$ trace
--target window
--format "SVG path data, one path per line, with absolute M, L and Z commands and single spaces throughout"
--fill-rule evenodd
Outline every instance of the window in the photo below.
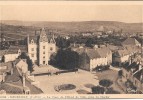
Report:
M 45 51 L 42 53 L 45 54 Z
M 31 51 L 34 51 L 34 48 L 31 48 Z
M 50 50 L 52 51 L 53 49 L 51 46 Z
M 34 54 L 31 54 L 31 57 L 34 57 Z
M 45 58 L 45 56 L 42 57 Z
M 31 41 L 32 45 L 34 42 L 33 38 Z
M 45 46 L 43 46 L 43 49 L 45 49 Z
M 43 64 L 45 64 L 45 61 L 43 61 Z

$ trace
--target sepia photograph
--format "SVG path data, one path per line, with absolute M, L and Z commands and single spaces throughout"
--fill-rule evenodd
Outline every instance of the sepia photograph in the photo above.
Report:
M 119 98 L 124 98 L 123 94 L 133 95 L 137 94 L 143 99 L 143 26 L 143 2 L 139 3 L 121 2 L 98 2 L 94 1 L 90 2 L 77 1 L 73 2 L 72 1 L 66 2 L 62 1 L 52 2 L 48 1 L 30 2 L 25 1 L 25 3 L 17 2 L 4 2 L 0 1 L 0 96 L 5 95 L 56 95 L 81 95 L 89 96 L 92 95 L 110 95 L 119 94 Z

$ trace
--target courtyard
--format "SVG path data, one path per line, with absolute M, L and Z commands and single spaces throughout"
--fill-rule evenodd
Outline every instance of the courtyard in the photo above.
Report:
M 115 70 L 110 69 L 110 70 L 105 71 L 101 72 L 94 72 L 92 73 L 87 71 L 81 70 L 79 70 L 76 74 L 75 72 L 63 73 L 59 75 L 54 75 L 50 76 L 46 75 L 35 76 L 35 80 L 40 82 L 40 87 L 45 94 L 78 94 L 77 90 L 78 91 L 82 91 L 81 90 L 88 92 L 92 93 L 91 92 L 91 88 L 90 88 L 86 86 L 87 84 L 96 86 L 99 85 L 99 81 L 103 79 L 109 79 L 114 82 L 113 83 L 111 86 L 114 90 L 121 92 L 119 93 L 123 93 L 123 92 L 117 84 L 116 79 L 117 81 L 118 72 Z M 64 84 L 70 84 L 75 85 L 75 89 L 70 90 L 56 91 L 55 88 L 56 87 Z
M 77 94 L 77 91 L 81 90 L 85 90 L 89 92 L 91 92 L 91 89 L 84 86 L 87 84 L 92 84 L 96 86 L 96 84 L 97 86 L 99 82 L 97 76 L 87 71 L 81 70 L 80 69 L 77 73 L 73 72 L 65 73 L 63 73 L 59 75 L 55 75 L 49 76 L 47 75 L 35 76 L 35 80 L 40 82 L 40 87 L 45 94 Z M 66 90 L 58 92 L 54 90 L 56 89 L 53 89 L 57 86 L 58 86 L 63 84 L 72 84 L 76 86 L 76 88 L 71 90 Z

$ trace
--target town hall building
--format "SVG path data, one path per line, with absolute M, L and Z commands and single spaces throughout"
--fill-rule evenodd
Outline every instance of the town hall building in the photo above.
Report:
M 56 52 L 56 43 L 54 38 L 54 34 L 52 37 L 48 37 L 46 33 L 44 28 L 43 27 L 40 31 L 40 34 L 33 36 L 35 37 L 28 36 L 27 41 L 28 45 L 27 43 L 28 49 L 28 54 L 30 58 L 34 64 L 43 65 L 48 65 L 48 63 L 52 54 Z

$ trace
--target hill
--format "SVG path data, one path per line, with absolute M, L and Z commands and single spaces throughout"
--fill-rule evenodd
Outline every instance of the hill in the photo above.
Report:
M 117 31 L 122 29 L 124 33 L 125 32 L 133 33 L 136 32 L 142 32 L 142 23 L 128 23 L 113 21 L 90 21 L 74 22 L 57 22 L 41 21 L 24 21 L 8 20 L 3 20 L 2 23 L 3 23 L 2 25 L 3 31 L 33 31 L 38 30 L 42 27 L 43 27 L 47 28 L 45 29 L 58 30 L 59 33 L 63 33 L 67 34 L 67 33 L 69 34 L 75 32 L 82 32 L 89 31 L 94 32 L 98 30 L 99 28 L 99 27 L 103 26 L 108 30 L 113 30 Z

